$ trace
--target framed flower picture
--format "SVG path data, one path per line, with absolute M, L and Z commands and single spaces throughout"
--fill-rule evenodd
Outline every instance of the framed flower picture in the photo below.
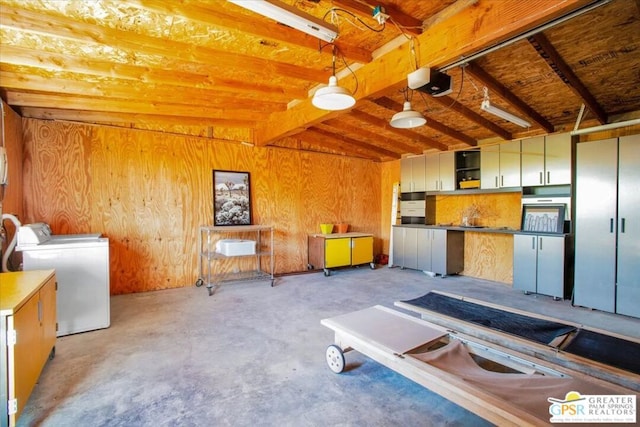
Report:
M 213 170 L 213 192 L 214 214 L 214 226 L 251 225 L 250 173 L 224 170 Z

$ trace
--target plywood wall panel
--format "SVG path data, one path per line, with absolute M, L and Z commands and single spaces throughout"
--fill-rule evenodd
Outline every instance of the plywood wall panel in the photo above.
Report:
M 519 229 L 520 225 L 521 211 L 521 196 L 520 192 L 508 193 L 476 194 L 458 195 L 449 195 L 435 196 L 435 202 L 437 206 L 436 213 L 436 224 L 449 223 L 456 225 L 461 223 L 463 214 L 466 208 L 472 205 L 476 205 L 480 214 L 476 225 L 481 225 L 493 228 L 506 227 L 514 229 Z
M 38 140 L 38 151 L 26 149 L 23 167 L 25 199 L 41 201 L 38 203 L 25 205 L 25 217 L 31 222 L 45 221 L 51 225 L 53 231 L 58 234 L 81 233 L 91 233 L 91 206 L 92 202 L 90 165 L 91 147 L 91 132 L 89 128 L 66 124 L 47 122 L 36 123 L 26 119 L 23 133 L 25 141 Z
M 198 276 L 198 251 L 199 227 L 213 223 L 212 169 L 247 171 L 251 173 L 253 223 L 275 226 L 275 273 L 303 272 L 307 265 L 307 234 L 319 232 L 319 223 L 351 219 L 356 230 L 378 235 L 380 230 L 380 167 L 366 160 L 272 148 L 246 146 L 239 143 L 129 129 L 56 123 L 27 119 L 25 123 L 25 207 L 27 222 L 42 221 L 50 223 L 55 234 L 101 232 L 110 239 L 111 294 L 119 294 L 193 285 Z
M 513 235 L 507 234 L 475 232 L 467 231 L 465 234 L 464 267 L 463 275 L 510 284 L 513 282 Z

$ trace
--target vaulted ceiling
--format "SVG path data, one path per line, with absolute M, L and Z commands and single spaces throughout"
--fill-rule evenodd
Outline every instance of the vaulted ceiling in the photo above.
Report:
M 333 112 L 318 109 L 311 104 L 312 92 L 326 84 L 332 72 L 332 45 L 224 0 L 0 0 L 0 86 L 2 98 L 24 117 L 118 126 L 236 141 L 240 143 L 337 154 L 388 162 L 407 154 L 468 148 L 486 141 L 499 141 L 566 130 L 620 121 L 640 117 L 640 0 L 382 0 L 285 0 L 287 4 L 338 27 L 336 70 L 340 85 L 352 91 L 358 103 L 349 110 Z M 438 98 L 420 91 L 406 91 L 407 75 L 418 67 L 430 67 L 452 76 L 452 93 Z M 427 119 L 426 125 L 408 130 L 390 127 L 389 119 L 401 109 L 406 96 Z M 530 128 L 522 128 L 479 109 L 486 90 L 492 103 L 532 123 Z M 372 16 L 373 7 L 382 5 L 389 18 L 381 25 Z

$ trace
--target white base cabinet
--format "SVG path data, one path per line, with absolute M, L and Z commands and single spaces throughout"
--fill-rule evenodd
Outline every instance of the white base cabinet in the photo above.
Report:
M 399 267 L 419 270 L 439 274 L 443 276 L 460 273 L 464 268 L 464 232 L 424 227 L 409 227 L 395 226 L 393 230 L 393 245 L 394 256 L 393 265 Z
M 569 237 L 564 235 L 560 236 L 529 234 L 514 234 L 513 284 L 513 288 L 523 290 L 526 294 L 533 293 L 551 296 L 555 299 L 562 299 L 570 294 L 570 242 Z

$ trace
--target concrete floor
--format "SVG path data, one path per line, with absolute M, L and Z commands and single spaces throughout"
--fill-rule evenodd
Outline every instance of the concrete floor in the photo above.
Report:
M 357 310 L 378 304 L 392 307 L 394 301 L 414 298 L 436 289 L 551 316 L 640 338 L 640 320 L 571 306 L 569 301 L 554 301 L 549 297 L 523 294 L 507 285 L 459 276 L 432 278 L 420 272 L 382 267 L 372 270 L 363 267 L 335 271 L 329 278 L 317 273 L 277 278 L 273 289 L 264 281 L 225 284 L 210 298 L 205 288 L 185 288 L 113 297 L 111 301 L 111 328 L 63 337 L 57 341 L 55 358 L 48 362 L 19 421 L 18 426 L 336 426 L 475 426 L 488 425 L 484 420 L 356 352 L 346 352 L 347 371 L 338 375 L 328 369 L 324 356 L 326 347 L 333 342 L 333 332 L 319 324 L 321 319 Z

